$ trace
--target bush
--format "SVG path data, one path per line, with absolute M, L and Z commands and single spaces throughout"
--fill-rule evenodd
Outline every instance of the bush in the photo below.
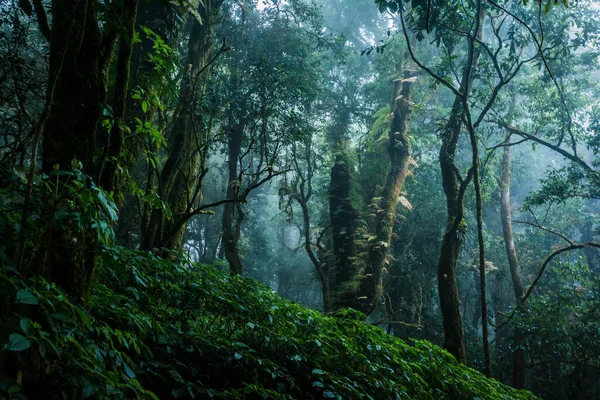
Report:
M 352 310 L 343 310 L 334 317 L 327 317 L 279 297 L 275 292 L 253 280 L 241 277 L 230 277 L 209 266 L 192 264 L 182 259 L 167 261 L 148 253 L 105 246 L 100 256 L 100 265 L 87 309 L 71 300 L 58 288 L 39 277 L 25 279 L 8 266 L 0 270 L 0 290 L 7 301 L 15 303 L 10 314 L 3 316 L 0 388 L 8 398 L 118 398 L 313 399 L 436 399 L 440 398 L 463 399 L 534 399 L 530 392 L 516 391 L 455 362 L 450 354 L 426 341 L 416 341 L 409 345 L 362 321 L 362 315 Z

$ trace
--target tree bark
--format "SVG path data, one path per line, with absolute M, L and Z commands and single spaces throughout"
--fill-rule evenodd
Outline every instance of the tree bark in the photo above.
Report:
M 242 274 L 243 268 L 237 245 L 238 236 L 235 216 L 236 204 L 232 202 L 224 204 L 223 217 L 223 234 L 222 243 L 225 256 L 229 264 L 232 275 Z M 226 196 L 227 199 L 237 199 L 241 183 L 238 171 L 238 165 L 246 122 L 243 117 L 232 125 L 230 132 L 228 143 L 228 165 L 229 175 Z
M 524 295 L 524 289 L 521 277 L 521 273 L 513 237 L 510 197 L 511 167 L 511 138 L 510 134 L 505 141 L 501 169 L 501 183 L 500 187 L 501 207 L 501 216 L 503 235 L 513 287 L 517 304 L 521 302 Z M 515 349 L 513 353 L 513 370 L 512 381 L 513 387 L 520 389 L 525 387 L 525 355 L 524 348 L 525 344 L 523 334 L 519 328 L 515 326 Z
M 374 241 L 370 244 L 366 267 L 361 277 L 358 295 L 358 309 L 368 315 L 374 310 L 382 293 L 382 279 L 385 264 L 391 242 L 391 237 L 397 212 L 397 205 L 402 192 L 402 188 L 409 171 L 410 155 L 411 150 L 409 141 L 410 121 L 412 110 L 412 90 L 415 77 L 411 71 L 405 71 L 402 80 L 400 70 L 394 84 L 392 103 L 393 120 L 389 133 L 388 153 L 390 160 L 390 164 L 383 190 L 381 202 L 377 211 L 377 219 L 375 237 Z M 401 69 L 400 64 L 397 69 Z
M 351 175 L 348 165 L 343 156 L 339 155 L 331 171 L 330 180 L 331 184 L 329 194 L 330 218 L 332 229 L 332 244 L 336 287 L 332 305 L 334 309 L 354 306 L 358 283 L 353 258 L 355 254 L 355 236 L 358 214 L 351 202 Z
M 464 342 L 462 322 L 459 305 L 458 287 L 456 277 L 456 265 L 466 225 L 462 200 L 460 196 L 460 182 L 458 172 L 454 162 L 458 138 L 460 132 L 462 111 L 461 99 L 455 98 L 446 134 L 443 138 L 439 157 L 442 175 L 443 186 L 447 201 L 448 218 L 446 231 L 443 236 L 437 270 L 438 278 L 438 289 L 445 336 L 444 341 L 444 347 L 462 363 L 466 363 L 466 351 Z
M 202 101 L 209 62 L 213 53 L 214 31 L 218 21 L 222 0 L 214 0 L 199 6 L 198 11 L 205 22 L 201 25 L 195 18 L 188 43 L 187 69 L 183 81 L 172 127 L 167 138 L 168 157 L 160 174 L 158 191 L 169 207 L 172 218 L 162 209 L 152 209 L 146 225 L 142 231 L 141 249 L 164 248 L 170 250 L 179 250 L 182 245 L 190 207 L 199 194 L 193 189 L 202 182 L 197 182 L 198 176 L 199 160 L 204 154 L 204 144 L 195 115 Z
M 81 163 L 83 172 L 92 176 L 98 171 L 94 162 L 94 151 L 97 127 L 106 98 L 108 69 L 117 35 L 115 26 L 107 25 L 102 34 L 97 13 L 99 5 L 94 0 L 82 0 L 75 3 L 63 0 L 53 0 L 52 5 L 53 14 L 50 41 L 50 81 L 46 98 L 49 113 L 44 125 L 42 171 L 50 175 L 56 166 L 64 170 L 70 169 L 72 160 L 76 159 Z M 77 299 L 87 299 L 95 265 L 96 238 L 93 232 L 52 224 L 47 233 L 48 243 L 43 259 L 35 272 L 42 274 L 56 283 Z M 65 208 L 65 200 L 55 202 L 48 197 L 49 209 L 52 213 Z M 58 176 L 57 185 L 67 184 L 66 180 Z
M 114 193 L 114 197 L 119 205 L 121 201 L 120 191 L 121 175 L 119 171 L 120 166 L 124 160 L 121 155 L 125 141 L 126 125 L 125 121 L 126 107 L 129 90 L 129 83 L 131 59 L 132 58 L 134 27 L 136 17 L 138 4 L 138 0 L 124 0 L 122 13 L 120 19 L 122 23 L 122 32 L 120 36 L 119 43 L 118 59 L 114 92 L 113 111 L 114 123 L 106 145 L 107 149 L 105 160 L 101 160 L 103 164 L 100 171 L 98 179 L 99 183 L 106 191 Z
M 471 46 L 469 63 L 465 67 L 461 81 L 461 96 L 456 95 L 454 101 L 448 123 L 442 137 L 442 143 L 439 155 L 443 188 L 446 196 L 448 217 L 446 230 L 443 236 L 439 260 L 437 268 L 438 280 L 438 289 L 445 336 L 444 347 L 461 363 L 466 363 L 466 351 L 459 302 L 458 288 L 456 274 L 456 266 L 466 226 L 463 201 L 465 189 L 472 178 L 473 168 L 463 179 L 455 163 L 455 157 L 464 114 L 463 102 L 468 100 L 474 78 L 472 70 L 478 66 L 479 54 Z M 480 11 L 478 15 L 479 20 L 478 27 L 480 28 L 485 14 Z M 481 40 L 483 30 L 479 28 L 475 35 Z
M 179 22 L 171 24 L 167 21 L 176 20 L 167 17 L 172 11 L 170 6 L 164 0 L 147 0 L 140 3 L 135 23 L 135 29 L 142 37 L 142 42 L 133 46 L 131 62 L 131 88 L 141 88 L 140 99 L 133 99 L 131 95 L 127 96 L 127 104 L 125 118 L 125 122 L 132 132 L 124 137 L 122 169 L 125 173 L 121 176 L 122 184 L 133 177 L 135 173 L 142 170 L 140 159 L 141 152 L 148 141 L 147 135 L 136 131 L 138 118 L 144 124 L 153 121 L 156 113 L 155 98 L 160 96 L 165 79 L 162 73 L 155 70 L 156 63 L 150 57 L 155 50 L 154 41 L 149 38 L 144 38 L 142 27 L 146 27 L 165 41 L 167 45 L 172 47 L 181 29 Z M 120 210 L 119 219 L 115 233 L 118 242 L 122 245 L 133 248 L 137 243 L 140 235 L 148 224 L 147 218 L 140 218 L 141 206 L 137 198 L 133 195 L 127 193 L 122 197 L 117 197 L 115 200 Z M 144 101 L 147 105 L 146 112 L 141 108 Z

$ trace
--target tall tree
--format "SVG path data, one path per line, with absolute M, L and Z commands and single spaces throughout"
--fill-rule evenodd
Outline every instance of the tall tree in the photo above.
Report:
M 198 119 L 197 114 L 201 107 L 208 73 L 215 56 L 214 50 L 215 32 L 221 11 L 223 0 L 212 0 L 199 5 L 197 12 L 201 18 L 191 17 L 192 27 L 188 42 L 186 65 L 173 121 L 167 136 L 167 147 L 168 155 L 157 181 L 159 195 L 167 204 L 171 213 L 166 213 L 164 208 L 153 208 L 146 212 L 142 230 L 141 247 L 145 249 L 162 248 L 177 250 L 181 248 L 187 222 L 193 214 L 199 213 L 200 208 L 192 209 L 198 202 L 202 185 L 202 179 L 205 174 L 204 165 L 207 155 L 208 138 L 211 132 L 205 132 Z M 227 50 L 224 42 L 216 55 Z
M 392 102 L 392 121 L 388 136 L 387 152 L 389 157 L 389 164 L 381 198 L 376 210 L 377 218 L 374 235 L 369 239 L 368 254 L 365 266 L 352 278 L 356 283 L 356 289 L 345 293 L 345 304 L 369 314 L 375 309 L 382 294 L 382 279 L 390 246 L 393 227 L 397 212 L 397 207 L 405 180 L 409 173 L 409 168 L 411 160 L 410 133 L 410 120 L 412 112 L 412 97 L 413 85 L 417 75 L 409 69 L 406 62 L 399 61 L 396 70 L 397 74 L 393 79 Z
M 49 37 L 50 49 L 49 83 L 47 91 L 45 109 L 37 128 L 38 132 L 43 132 L 43 144 L 42 171 L 51 175 L 56 168 L 65 170 L 71 168 L 73 160 L 78 161 L 84 174 L 95 175 L 100 167 L 95 158 L 96 132 L 108 92 L 108 70 L 118 37 L 121 44 L 117 71 L 120 81 L 115 92 L 117 113 L 114 135 L 111 139 L 110 152 L 118 158 L 122 144 L 124 104 L 129 68 L 133 30 L 137 1 L 126 1 L 108 5 L 107 12 L 101 15 L 99 2 L 94 0 L 82 0 L 75 3 L 61 0 L 53 0 L 52 5 L 52 26 Z M 39 272 L 49 277 L 78 299 L 87 297 L 95 265 L 96 237 L 86 228 L 78 230 L 62 227 L 54 224 L 47 233 L 49 240 L 45 255 L 37 268 Z M 114 189 L 114 169 L 109 168 L 102 183 L 109 192 Z M 55 214 L 66 207 L 66 202 L 49 203 L 50 209 Z M 57 183 L 66 185 L 69 178 L 59 175 Z

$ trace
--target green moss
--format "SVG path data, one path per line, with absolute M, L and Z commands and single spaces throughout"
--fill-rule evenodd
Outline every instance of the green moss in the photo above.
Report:
M 2 326 L 5 334 L 14 334 L 2 353 L 4 365 L 0 389 L 34 397 L 41 385 L 44 393 L 64 393 L 74 389 L 92 398 L 136 398 L 303 399 L 440 399 L 526 399 L 535 397 L 528 392 L 516 391 L 455 362 L 448 353 L 426 341 L 403 342 L 364 322 L 356 312 L 342 309 L 335 317 L 328 317 L 281 298 L 271 290 L 250 279 L 228 276 L 211 267 L 188 264 L 180 260 L 166 261 L 147 253 L 107 247 L 103 253 L 101 265 L 90 299 L 89 313 L 66 298 L 61 291 L 38 278 L 25 281 L 9 269 L 3 271 L 0 278 L 2 292 L 21 302 L 26 299 L 25 311 L 18 316 L 5 317 Z M 38 359 L 43 345 L 43 368 L 30 369 L 30 360 Z M 26 350 L 15 338 L 28 341 Z

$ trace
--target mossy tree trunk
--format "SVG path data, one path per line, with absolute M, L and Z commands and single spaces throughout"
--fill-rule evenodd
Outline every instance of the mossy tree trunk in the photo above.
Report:
M 117 163 L 122 140 L 123 88 L 127 86 L 132 29 L 129 24 L 135 16 L 137 1 L 126 1 L 108 10 L 116 19 L 109 21 L 99 21 L 99 2 L 94 0 L 83 0 L 75 2 L 60 0 L 53 0 L 52 5 L 52 27 L 50 37 L 50 53 L 49 82 L 46 98 L 46 111 L 42 121 L 44 134 L 43 143 L 42 171 L 47 174 L 52 173 L 56 165 L 61 169 L 70 169 L 74 158 L 80 162 L 84 173 L 94 176 L 99 172 L 99 164 L 94 154 L 97 128 L 106 99 L 108 88 L 108 69 L 116 42 L 121 31 L 121 48 L 117 70 L 118 79 L 115 96 L 119 103 L 116 118 L 115 134 L 111 139 L 109 151 L 114 154 Z M 69 227 L 52 224 L 47 233 L 48 246 L 35 272 L 43 274 L 78 299 L 87 298 L 95 266 L 96 236 L 91 229 L 77 230 Z M 115 190 L 115 170 L 109 169 L 105 174 L 106 180 L 102 181 L 105 191 Z M 47 200 L 51 214 L 64 208 L 69 199 L 58 201 Z M 59 177 L 57 185 L 66 184 L 66 180 Z
M 246 127 L 245 111 L 243 111 L 240 118 L 235 120 L 234 116 L 230 116 L 231 126 L 228 141 L 228 170 L 229 174 L 226 194 L 226 198 L 233 200 L 237 199 L 240 191 L 241 181 L 238 168 L 242 142 L 244 137 L 244 131 Z M 231 275 L 242 274 L 243 268 L 237 245 L 239 236 L 238 225 L 235 214 L 236 210 L 241 211 L 235 202 L 231 201 L 224 204 L 222 223 L 223 225 L 222 245 L 224 254 L 230 266 Z M 242 105 L 242 110 L 246 109 Z
M 461 125 L 462 108 L 461 99 L 455 98 L 449 122 L 443 137 L 439 158 L 442 175 L 443 188 L 446 196 L 448 217 L 446 230 L 443 236 L 437 270 L 438 276 L 438 291 L 440 298 L 440 306 L 443 319 L 443 326 L 445 335 L 444 346 L 461 363 L 466 363 L 466 353 L 463 335 L 462 320 L 459 305 L 458 289 L 456 277 L 456 265 L 466 224 L 463 219 L 464 215 L 461 192 L 461 185 L 462 179 L 454 162 Z
M 351 202 L 351 173 L 347 163 L 342 156 L 339 156 L 331 171 L 330 179 L 331 185 L 329 193 L 330 217 L 332 229 L 332 238 L 336 291 L 334 302 L 335 308 L 350 307 L 355 294 L 353 289 L 355 276 L 354 262 L 355 250 L 355 236 L 358 214 Z
M 393 121 L 389 132 L 388 151 L 390 162 L 377 214 L 375 237 L 369 245 L 366 267 L 361 275 L 357 299 L 358 303 L 358 309 L 367 314 L 373 312 L 382 293 L 382 278 L 390 245 L 393 228 L 397 213 L 397 207 L 405 180 L 409 172 L 411 153 L 409 135 L 412 110 L 412 93 L 415 77 L 413 72 L 408 70 L 403 73 L 399 72 L 394 84 L 392 103 Z
M 144 147 L 150 141 L 144 133 L 136 131 L 139 118 L 142 124 L 154 122 L 157 108 L 156 99 L 161 97 L 161 92 L 165 85 L 165 78 L 162 73 L 155 70 L 156 64 L 151 57 L 155 51 L 153 41 L 144 34 L 143 27 L 147 27 L 164 41 L 168 46 L 172 47 L 181 30 L 175 18 L 169 16 L 172 11 L 171 6 L 163 0 L 150 0 L 140 2 L 139 8 L 135 22 L 135 30 L 140 36 L 142 42 L 133 46 L 131 65 L 131 89 L 141 89 L 140 98 L 135 100 L 131 95 L 127 95 L 127 105 L 125 117 L 125 122 L 132 132 L 124 137 L 122 173 L 120 184 L 124 188 L 135 173 L 140 174 L 142 164 L 140 156 Z M 139 205 L 135 196 L 125 191 L 124 195 L 115 199 L 120 210 L 119 219 L 115 233 L 118 242 L 122 245 L 129 247 L 133 247 L 139 239 L 141 225 Z M 145 111 L 141 106 L 145 102 Z
M 456 272 L 457 262 L 466 226 L 463 203 L 465 191 L 473 176 L 475 165 L 470 169 L 465 177 L 462 176 L 455 162 L 455 158 L 465 110 L 464 103 L 469 97 L 474 79 L 473 70 L 478 66 L 479 54 L 471 48 L 467 64 L 464 69 L 461 80 L 460 95 L 456 95 L 453 104 L 448 122 L 442 136 L 442 143 L 439 156 L 443 187 L 447 203 L 447 226 L 442 238 L 440 254 L 437 267 L 438 283 L 438 289 L 444 332 L 444 347 L 461 363 L 466 363 L 466 352 L 460 307 Z M 485 15 L 484 12 L 479 12 L 478 31 L 476 35 L 480 41 L 484 38 L 481 27 Z
M 161 208 L 153 208 L 143 222 L 141 248 L 146 249 L 163 248 L 176 251 L 182 247 L 185 230 L 192 206 L 200 197 L 201 179 L 205 174 L 202 161 L 206 154 L 206 136 L 201 127 L 196 114 L 201 106 L 207 73 L 213 55 L 214 33 L 220 13 L 222 0 L 213 0 L 200 5 L 198 10 L 203 20 L 202 25 L 194 18 L 192 24 L 192 29 L 189 39 L 185 73 L 182 83 L 173 123 L 167 137 L 167 144 L 168 155 L 158 179 L 158 193 L 167 204 L 171 213 L 171 217 Z

